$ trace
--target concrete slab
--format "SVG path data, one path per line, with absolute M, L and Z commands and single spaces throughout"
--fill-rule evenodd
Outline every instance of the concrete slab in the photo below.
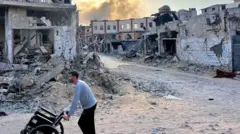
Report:
M 28 69 L 28 65 L 14 64 L 12 64 L 0 62 L 0 70 L 6 71 L 17 70 L 27 70 Z
M 38 78 L 38 80 L 36 84 L 38 89 L 39 88 L 40 88 L 42 84 L 43 84 L 49 81 L 53 78 L 60 74 L 64 69 L 64 65 L 62 64 L 61 64 L 57 66 L 48 72 Z
M 49 53 L 48 52 L 43 45 L 42 47 L 41 45 L 40 49 L 43 54 Z
M 16 46 L 14 50 L 14 56 L 18 54 L 20 52 L 27 42 L 27 40 L 24 40 L 24 41 Z

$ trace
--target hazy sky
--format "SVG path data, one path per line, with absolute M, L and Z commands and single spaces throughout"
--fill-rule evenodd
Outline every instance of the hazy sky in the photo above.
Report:
M 149 2 L 148 3 L 147 5 L 148 5 L 152 11 L 150 12 L 154 13 L 152 12 L 157 12 L 159 7 L 161 7 L 163 5 L 168 5 L 170 6 L 172 10 L 186 9 L 191 8 L 197 8 L 198 10 L 215 4 L 222 4 L 231 3 L 234 1 L 232 0 L 145 0 Z
M 83 24 L 87 24 L 91 21 L 89 20 L 97 19 L 99 20 L 110 19 L 114 20 L 119 19 L 125 19 L 142 17 L 146 17 L 158 12 L 158 8 L 162 7 L 164 5 L 169 5 L 170 7 L 173 11 L 177 11 L 181 9 L 197 8 L 198 14 L 201 14 L 200 9 L 208 7 L 217 4 L 224 4 L 233 3 L 233 0 L 73 0 L 74 2 L 78 4 L 78 9 L 83 11 L 81 12 L 80 13 L 80 23 Z M 100 4 L 97 7 L 96 4 Z

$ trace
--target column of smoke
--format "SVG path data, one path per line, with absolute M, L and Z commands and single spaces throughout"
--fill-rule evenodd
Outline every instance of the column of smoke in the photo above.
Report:
M 143 1 L 146 1 L 144 0 L 75 0 L 76 5 L 77 3 L 78 10 L 80 10 L 79 18 L 80 22 L 80 24 L 88 25 L 90 22 L 90 20 L 106 20 L 127 19 L 131 18 L 144 17 L 148 16 L 147 11 L 146 13 L 146 8 L 144 5 Z

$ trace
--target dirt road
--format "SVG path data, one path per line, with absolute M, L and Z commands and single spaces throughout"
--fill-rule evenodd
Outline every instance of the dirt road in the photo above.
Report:
M 240 85 L 239 81 L 224 79 L 216 79 L 204 76 L 199 76 L 178 72 L 174 70 L 144 66 L 131 63 L 122 63 L 111 57 L 101 56 L 101 59 L 110 70 L 112 72 L 125 80 L 122 84 L 124 87 L 124 95 L 118 96 L 120 95 L 113 96 L 113 100 L 109 101 L 103 101 L 99 102 L 99 106 L 96 112 L 96 128 L 98 134 L 187 134 L 240 134 L 240 93 L 239 89 Z M 18 134 L 31 116 L 31 114 L 13 114 L 6 117 L 0 118 L 0 129 L 2 134 Z M 80 131 L 77 125 L 77 116 L 69 122 L 64 122 L 66 134 L 78 134 Z M 130 85 L 129 82 L 134 83 L 134 86 Z

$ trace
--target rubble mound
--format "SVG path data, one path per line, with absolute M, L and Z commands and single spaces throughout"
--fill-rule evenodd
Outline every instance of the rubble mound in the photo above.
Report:
M 68 105 L 71 101 L 73 93 L 73 85 L 68 83 L 68 73 L 73 70 L 78 71 L 80 75 L 80 79 L 85 81 L 91 86 L 97 86 L 101 88 L 103 92 L 110 93 L 117 93 L 114 87 L 115 87 L 116 83 L 111 75 L 108 70 L 104 68 L 103 64 L 100 59 L 100 57 L 95 53 L 91 52 L 84 55 L 86 56 L 81 55 L 77 56 L 75 60 L 71 61 L 66 61 L 59 57 L 53 57 L 44 64 L 40 63 L 34 63 L 29 65 L 27 70 L 16 71 L 8 71 L 2 73 L 0 85 L 0 89 L 4 88 L 7 91 L 2 94 L 0 92 L 0 111 L 13 112 L 34 112 L 41 106 L 47 107 L 49 109 L 55 112 L 57 112 Z
M 110 93 L 117 93 L 115 86 L 117 84 L 114 78 L 110 73 L 108 69 L 104 68 L 104 66 L 100 59 L 100 58 L 96 53 L 92 52 L 91 52 L 85 56 L 83 56 L 84 58 L 80 57 L 82 56 L 76 57 L 77 60 L 74 61 L 72 66 L 74 70 L 78 70 L 80 74 L 80 79 L 84 79 L 92 85 L 96 85 L 102 87 L 105 92 Z
M 155 66 L 155 67 L 159 66 L 168 68 L 177 69 L 177 70 L 189 73 L 201 75 L 206 74 L 210 74 L 211 76 L 214 72 L 215 74 L 216 69 L 220 67 L 214 66 L 209 66 L 200 64 L 196 64 L 183 61 L 180 60 L 177 56 L 166 54 L 159 55 L 151 54 L 153 55 L 148 55 L 144 57 L 140 57 L 134 58 L 133 57 L 129 58 L 122 58 L 122 60 L 130 61 L 135 62 L 142 64 L 146 64 L 151 66 Z

